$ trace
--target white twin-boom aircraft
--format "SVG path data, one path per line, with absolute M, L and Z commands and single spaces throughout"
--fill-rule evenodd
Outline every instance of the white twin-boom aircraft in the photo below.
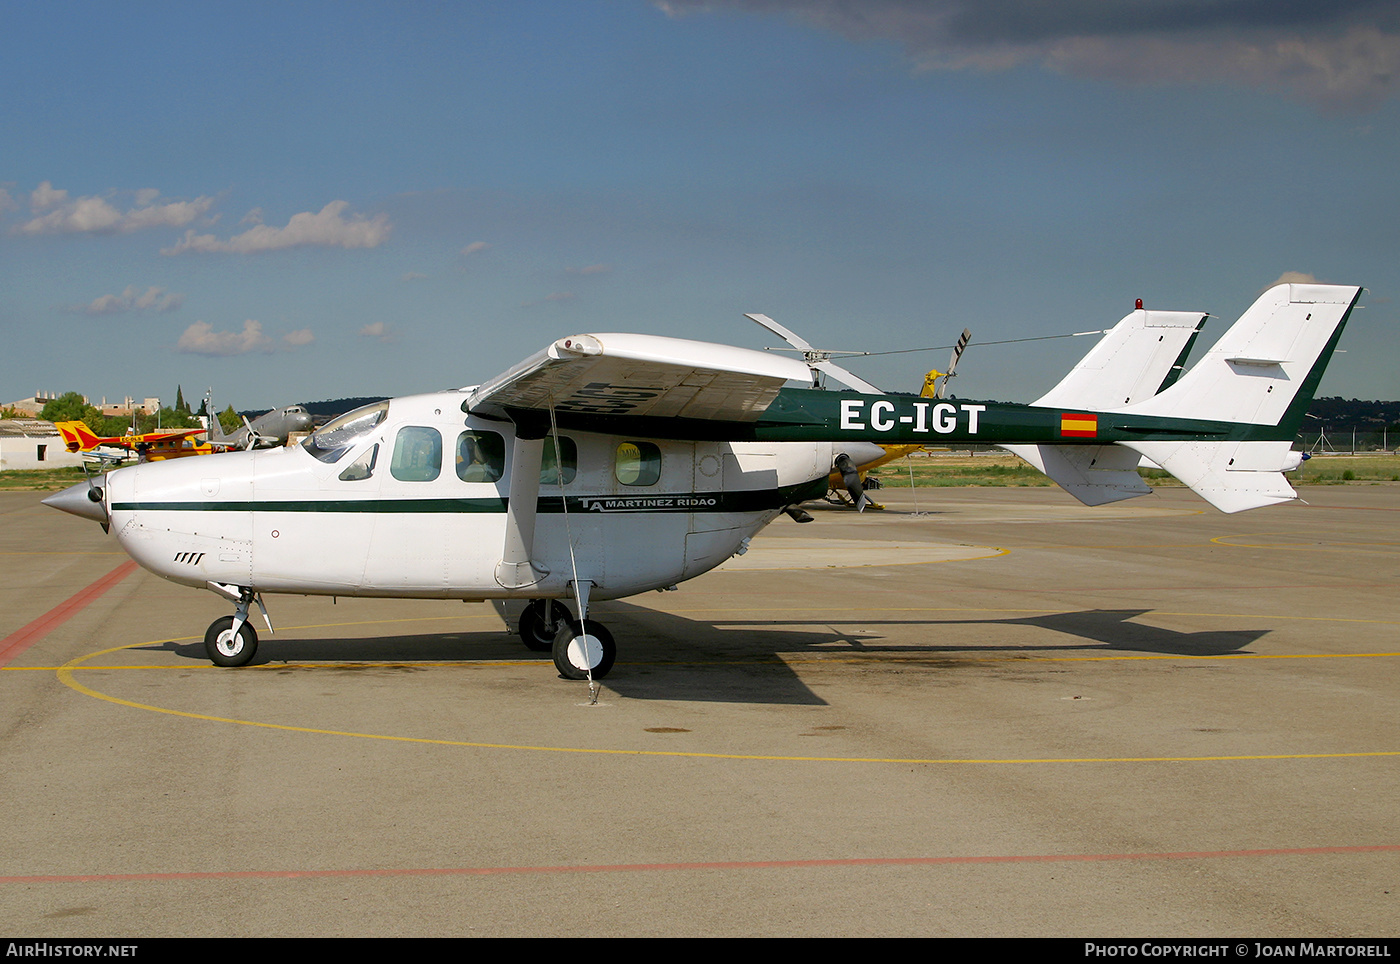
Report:
M 995 443 L 1021 455 L 1087 505 L 1150 493 L 1135 469 L 1146 456 L 1225 513 L 1297 498 L 1282 473 L 1299 466 L 1291 445 L 1361 288 L 1285 283 L 1267 290 L 1203 358 L 1183 375 L 1181 365 L 1206 316 L 1202 313 L 1134 310 L 1054 389 L 1031 406 L 789 386 L 812 384 L 804 362 L 735 347 L 640 334 L 584 334 L 563 338 L 481 386 L 386 401 L 342 415 L 294 446 L 133 465 L 50 496 L 44 503 L 102 523 L 135 561 L 163 578 L 223 595 L 236 611 L 213 622 L 205 636 L 206 653 L 219 666 L 240 666 L 253 660 L 258 643 L 248 610 L 267 593 L 526 601 L 518 627 L 527 647 L 549 651 L 565 679 L 601 679 L 613 665 L 616 648 L 609 631 L 587 615 L 590 603 L 668 587 L 705 573 L 747 547 L 749 540 L 783 511 L 825 494 L 833 468 L 872 462 L 887 444 Z

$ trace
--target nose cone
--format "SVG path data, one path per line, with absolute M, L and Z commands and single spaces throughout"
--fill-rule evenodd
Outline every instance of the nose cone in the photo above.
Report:
M 73 485 L 42 500 L 43 504 L 100 523 L 107 523 L 108 517 L 103 503 L 104 488 L 101 482 L 105 480 L 105 475 L 102 480 L 87 481 Z

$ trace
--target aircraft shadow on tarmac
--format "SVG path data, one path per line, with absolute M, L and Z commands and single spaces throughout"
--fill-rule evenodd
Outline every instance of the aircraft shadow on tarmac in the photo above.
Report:
M 615 601 L 596 611 L 620 640 L 620 658 L 605 685 L 627 698 L 770 704 L 826 705 L 782 658 L 805 655 L 861 657 L 878 664 L 880 654 L 935 658 L 942 654 L 1040 654 L 1094 651 L 1151 653 L 1186 656 L 1215 656 L 1241 652 L 1270 630 L 1178 631 L 1132 621 L 1152 610 L 1092 610 L 1006 618 L 871 618 L 806 621 L 773 619 L 758 625 L 752 620 L 702 621 Z M 529 653 L 514 634 L 492 631 L 344 638 L 261 638 L 254 666 L 280 663 L 395 663 L 405 670 L 426 662 L 550 660 L 549 653 Z M 973 642 L 889 642 L 890 637 L 947 639 L 949 629 L 960 626 L 986 627 Z M 183 658 L 205 660 L 203 643 L 166 643 L 142 648 L 172 652 Z M 936 662 L 950 671 L 975 662 L 945 658 Z M 1018 642 L 998 640 L 998 629 L 1018 628 Z M 1028 628 L 1048 631 L 1045 635 L 1024 632 Z

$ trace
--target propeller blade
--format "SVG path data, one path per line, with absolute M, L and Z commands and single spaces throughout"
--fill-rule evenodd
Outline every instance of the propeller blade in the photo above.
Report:
M 834 461 L 834 467 L 841 475 L 844 487 L 854 501 L 858 512 L 862 512 L 870 500 L 866 495 L 857 469 L 848 456 L 842 452 Z
M 258 436 L 246 415 L 241 416 L 248 435 L 245 451 L 251 451 L 258 440 Z

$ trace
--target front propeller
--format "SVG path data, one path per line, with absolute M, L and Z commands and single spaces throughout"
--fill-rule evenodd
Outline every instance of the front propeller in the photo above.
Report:
M 42 500 L 42 504 L 97 522 L 102 526 L 104 533 L 110 530 L 110 516 L 107 510 L 104 486 L 97 484 L 90 475 L 85 481 L 66 488 Z

